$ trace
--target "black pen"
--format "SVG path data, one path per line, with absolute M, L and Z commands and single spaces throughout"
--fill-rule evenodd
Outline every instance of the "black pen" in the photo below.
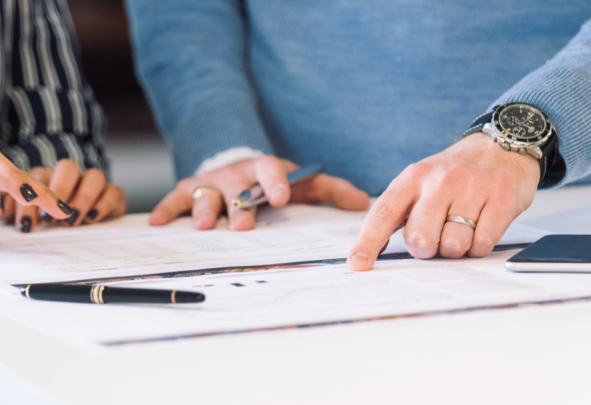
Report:
M 232 202 L 235 207 L 241 209 L 247 209 L 266 203 L 268 200 L 259 184 L 260 183 L 254 183 L 250 188 L 241 192 Z M 324 164 L 316 163 L 301 168 L 288 174 L 287 179 L 290 185 L 311 175 L 322 172 L 324 169 Z
M 205 295 L 197 292 L 126 288 L 108 287 L 101 285 L 90 286 L 84 285 L 50 284 L 33 284 L 19 287 L 22 295 L 28 298 L 39 300 L 81 303 L 104 304 L 111 303 L 144 304 L 166 304 L 197 303 L 205 301 Z

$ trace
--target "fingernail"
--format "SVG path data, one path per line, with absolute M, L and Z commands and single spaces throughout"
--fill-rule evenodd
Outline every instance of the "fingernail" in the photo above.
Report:
M 281 196 L 285 191 L 286 187 L 282 184 L 278 184 L 271 190 L 270 197 L 273 199 L 277 199 L 281 197 Z
M 2 211 L 3 214 L 5 211 L 5 201 L 6 193 L 0 193 L 0 208 Z
M 61 200 L 58 200 L 57 204 L 60 209 L 63 212 L 67 215 L 71 215 L 73 213 L 73 209 L 67 204 Z
M 44 221 L 49 222 L 53 221 L 54 218 L 51 215 L 44 211 L 41 212 L 41 217 Z
M 357 266 L 365 266 L 368 260 L 368 255 L 362 252 L 358 252 L 353 255 L 350 258 L 351 263 Z
M 20 190 L 21 193 L 24 199 L 28 202 L 29 202 L 38 197 L 37 193 L 36 193 L 30 185 L 25 183 L 25 184 L 21 185 Z
M 32 222 L 31 217 L 27 216 L 25 216 L 21 218 L 21 220 L 19 226 L 20 231 L 24 233 L 29 233 L 31 230 Z
M 71 208 L 70 209 L 72 210 L 72 214 L 66 219 L 64 221 L 71 225 L 73 225 L 76 221 L 78 218 L 80 213 L 79 210 Z
M 88 210 L 87 217 L 92 220 L 93 220 L 97 217 L 98 213 L 98 211 L 94 208 L 89 211 Z

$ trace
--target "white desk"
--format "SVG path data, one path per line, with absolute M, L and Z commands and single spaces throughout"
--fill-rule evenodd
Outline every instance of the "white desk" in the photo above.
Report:
M 31 383 L 48 393 L 47 404 L 55 404 L 55 398 L 66 404 L 286 404 L 496 404 L 591 404 L 591 302 L 478 312 L 413 319 L 361 323 L 349 325 L 227 337 L 196 343 L 189 340 L 181 343 L 142 345 L 132 350 L 114 350 L 95 358 L 0 317 L 0 361 L 6 368 L 0 367 L 0 400 Z M 556 231 L 591 232 L 591 186 L 539 193 L 533 205 L 518 221 Z M 42 391 L 19 393 L 22 404 L 41 404 Z M 555 220 L 560 212 L 569 212 L 569 221 Z M 15 383 L 8 388 L 4 376 L 10 376 Z M 14 372 L 23 377 L 20 383 Z

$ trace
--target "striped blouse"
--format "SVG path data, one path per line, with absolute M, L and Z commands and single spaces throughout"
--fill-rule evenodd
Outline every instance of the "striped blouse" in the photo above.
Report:
M 65 0 L 0 0 L 0 93 L 2 97 L 0 107 L 0 151 L 18 167 L 26 171 L 35 166 L 53 168 L 60 159 L 68 158 L 78 163 L 83 171 L 92 167 L 107 170 L 103 144 L 105 124 L 103 113 L 83 75 L 74 28 Z

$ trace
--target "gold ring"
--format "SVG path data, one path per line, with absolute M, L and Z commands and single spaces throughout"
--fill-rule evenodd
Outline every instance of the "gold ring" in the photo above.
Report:
M 476 228 L 476 223 L 473 221 L 467 218 L 461 216 L 455 215 L 448 215 L 446 219 L 446 222 L 454 222 L 462 224 L 470 227 L 474 229 Z
M 215 188 L 208 186 L 197 186 L 192 194 L 192 198 L 195 199 L 199 198 L 204 195 L 205 192 L 213 192 L 219 194 L 217 195 L 221 195 L 221 192 Z

